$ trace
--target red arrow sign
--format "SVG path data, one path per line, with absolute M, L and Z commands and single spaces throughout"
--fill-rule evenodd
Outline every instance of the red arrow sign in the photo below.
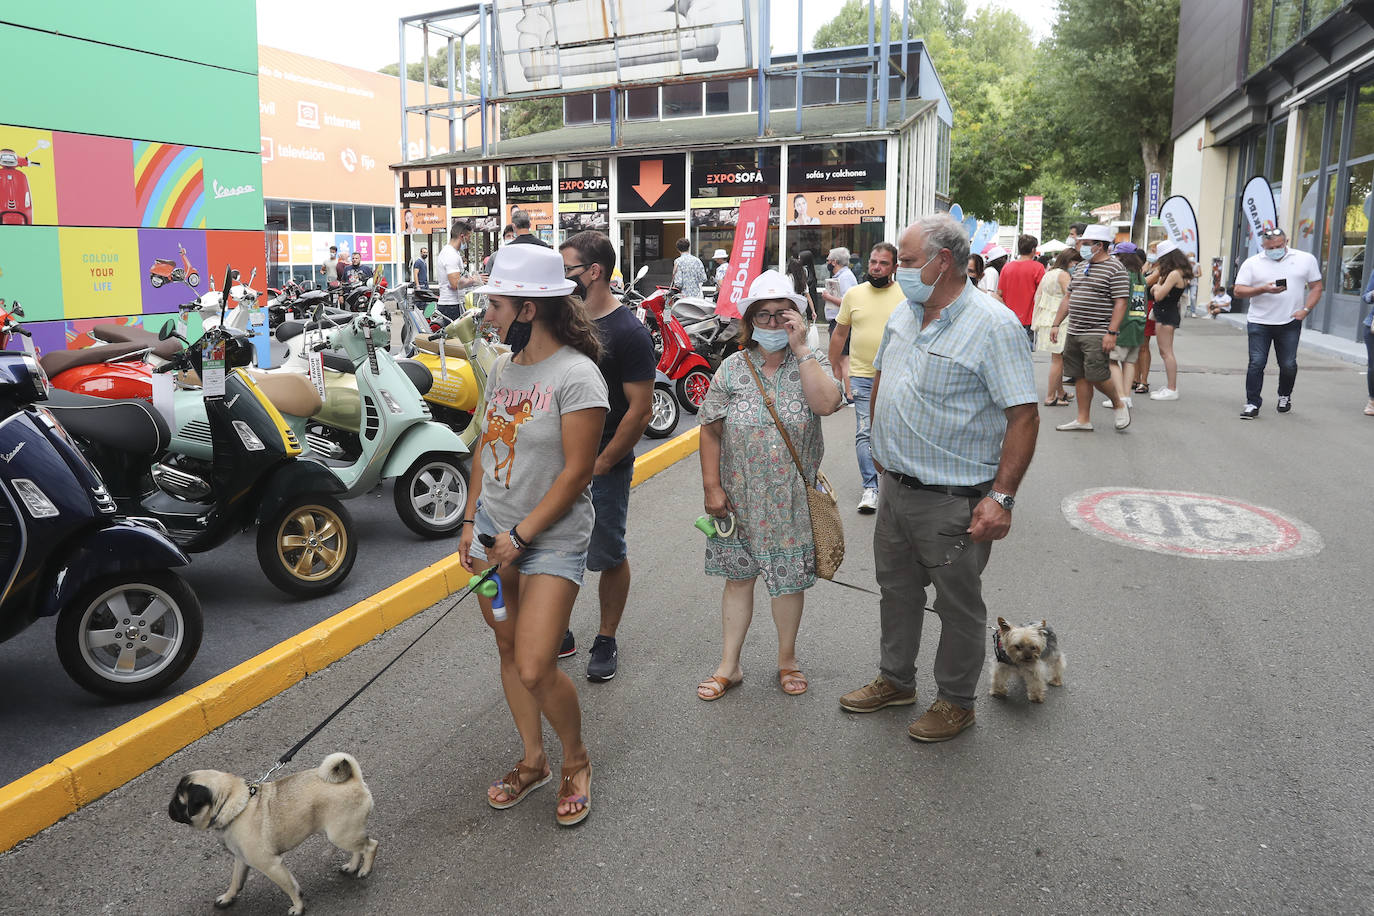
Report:
M 663 195 L 671 186 L 663 182 L 663 160 L 641 160 L 639 178 L 640 183 L 632 187 L 648 206 L 653 207 Z

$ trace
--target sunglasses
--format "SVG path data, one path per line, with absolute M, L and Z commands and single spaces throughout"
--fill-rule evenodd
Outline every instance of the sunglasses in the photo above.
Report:
M 922 561 L 917 554 L 917 563 L 927 569 L 936 569 L 952 565 L 960 559 L 967 545 L 967 531 L 956 531 L 954 532 L 937 532 L 937 537 L 948 538 L 957 538 L 954 544 L 947 550 L 942 561 L 935 564 L 928 564 Z
M 1260 234 L 1263 239 L 1270 239 L 1282 237 L 1285 235 L 1284 230 L 1276 227 L 1273 227 L 1262 230 Z

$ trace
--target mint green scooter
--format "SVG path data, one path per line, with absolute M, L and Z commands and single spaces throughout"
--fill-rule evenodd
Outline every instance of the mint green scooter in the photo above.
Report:
M 396 360 L 387 350 L 389 330 L 386 321 L 362 312 L 344 325 L 331 329 L 326 340 L 322 331 L 306 331 L 315 338 L 306 345 L 312 362 L 310 377 L 288 374 L 253 376 L 305 447 L 305 455 L 329 467 L 345 485 L 345 499 L 367 493 L 383 479 L 394 479 L 395 510 L 407 527 L 425 538 L 449 537 L 460 529 L 467 498 L 467 445 L 450 427 L 434 421 L 422 394 L 434 383 L 429 369 L 412 360 Z M 322 405 L 316 409 L 309 396 L 322 390 Z M 302 384 L 314 390 L 304 394 L 289 389 Z

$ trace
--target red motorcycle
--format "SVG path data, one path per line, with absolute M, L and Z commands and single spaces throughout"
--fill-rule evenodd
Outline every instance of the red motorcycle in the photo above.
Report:
M 27 176 L 19 169 L 42 165 L 30 158 L 33 153 L 51 146 L 47 140 L 40 140 L 28 156 L 21 157 L 11 148 L 0 149 L 0 225 L 31 225 L 33 220 L 32 196 Z
M 670 288 L 659 287 L 650 296 L 640 299 L 638 292 L 626 293 L 625 304 L 641 312 L 643 321 L 648 329 L 659 357 L 657 368 L 675 383 L 677 396 L 684 409 L 695 414 L 704 400 L 711 384 L 714 369 L 710 362 L 693 348 L 693 344 L 685 329 L 669 307 Z

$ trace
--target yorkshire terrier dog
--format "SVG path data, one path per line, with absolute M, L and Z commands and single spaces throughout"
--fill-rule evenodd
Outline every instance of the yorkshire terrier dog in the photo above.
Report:
M 1059 650 L 1057 636 L 1045 621 L 1020 627 L 1012 627 L 1004 618 L 998 617 L 998 626 L 992 636 L 996 665 L 991 681 L 990 696 L 1007 697 L 1007 686 L 1012 677 L 1019 676 L 1025 684 L 1027 698 L 1034 703 L 1044 703 L 1046 684 L 1062 687 L 1066 656 Z

